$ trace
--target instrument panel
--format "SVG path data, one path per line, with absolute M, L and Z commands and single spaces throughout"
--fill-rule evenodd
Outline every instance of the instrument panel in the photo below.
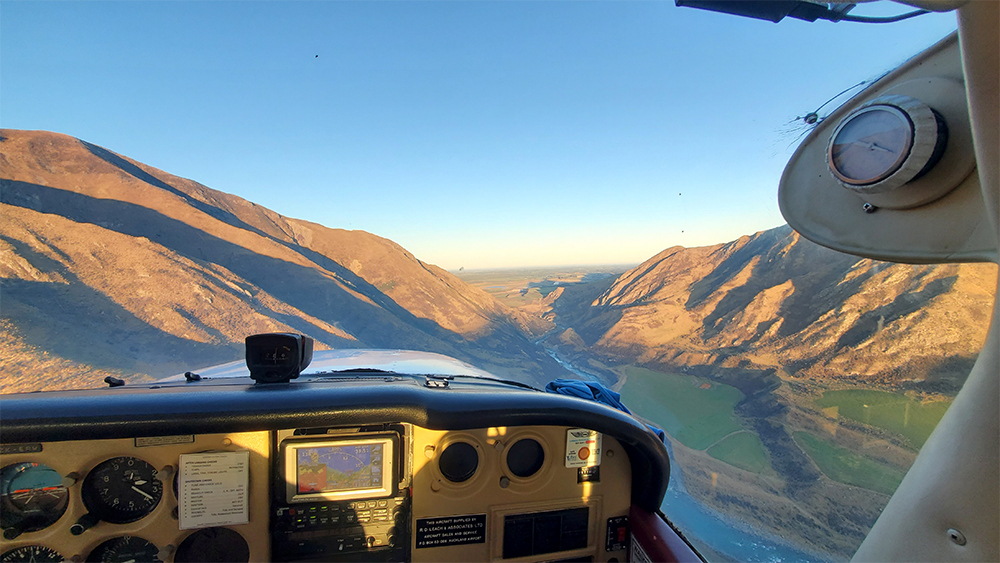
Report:
M 2 522 L 3 532 L 1 561 L 204 561 L 207 553 L 224 549 L 228 557 L 245 551 L 247 560 L 266 561 L 270 556 L 267 543 L 255 539 L 267 536 L 270 434 L 266 432 L 233 433 L 6 445 L 2 459 Z M 247 459 L 247 523 L 223 527 L 180 528 L 178 476 L 181 456 L 207 452 L 243 452 Z
M 87 561 L 388 561 L 555 560 L 623 561 L 633 475 L 628 455 L 616 439 L 590 430 L 560 426 L 496 427 L 438 431 L 403 422 L 361 426 L 8 444 L 0 457 L 0 562 L 60 560 Z

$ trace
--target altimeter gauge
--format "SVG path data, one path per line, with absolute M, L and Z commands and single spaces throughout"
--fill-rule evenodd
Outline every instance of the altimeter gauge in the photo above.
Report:
M 64 486 L 62 476 L 52 468 L 42 464 L 30 462 L 23 462 L 6 466 L 0 472 L 0 526 L 6 539 L 11 540 L 23 533 L 44 529 L 58 520 L 66 511 L 69 500 L 69 490 Z
M 893 191 L 926 174 L 939 160 L 947 144 L 947 128 L 943 118 L 926 104 L 908 96 L 892 95 L 877 98 L 861 106 L 843 119 L 833 132 L 827 149 L 827 163 L 830 171 L 841 185 L 860 194 L 878 194 Z
M 84 504 L 89 512 L 78 520 L 70 531 L 77 536 L 101 520 L 117 524 L 122 524 L 137 521 L 152 512 L 161 499 L 163 486 L 157 475 L 157 471 L 153 466 L 138 458 L 124 456 L 107 460 L 96 466 L 85 478 L 81 491 Z

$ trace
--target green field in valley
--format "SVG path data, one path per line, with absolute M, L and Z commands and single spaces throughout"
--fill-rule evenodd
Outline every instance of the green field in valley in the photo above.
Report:
M 950 405 L 950 400 L 943 400 L 924 403 L 901 394 L 874 390 L 854 390 L 827 391 L 816 401 L 817 405 L 825 409 L 836 407 L 839 416 L 897 433 L 907 438 L 915 449 L 919 449 L 927 439 Z
M 715 458 L 745 470 L 757 473 L 763 473 L 769 470 L 770 466 L 764 446 L 759 437 L 748 431 L 744 431 L 729 436 L 707 449 L 707 453 Z
M 734 387 L 718 384 L 699 377 L 658 372 L 634 366 L 625 366 L 627 380 L 621 392 L 624 404 L 633 412 L 659 426 L 686 446 L 698 450 L 709 449 L 709 455 L 740 468 L 759 472 L 769 468 L 766 451 L 757 436 L 743 430 L 733 410 L 744 395 Z
M 742 430 L 733 412 L 734 407 L 743 397 L 741 392 L 730 386 L 716 384 L 697 377 L 657 372 L 643 368 L 626 366 L 627 381 L 622 390 L 622 400 L 631 410 L 661 426 L 669 434 L 690 448 L 703 450 L 730 433 Z
M 903 471 L 851 452 L 806 432 L 794 432 L 793 440 L 805 451 L 827 477 L 838 482 L 856 486 L 890 495 L 895 491 L 905 474 Z
M 516 308 L 537 303 L 559 287 L 602 279 L 617 275 L 629 269 L 633 265 L 599 265 L 597 266 L 575 266 L 499 269 L 464 270 L 453 273 L 467 283 L 484 291 L 508 306 Z

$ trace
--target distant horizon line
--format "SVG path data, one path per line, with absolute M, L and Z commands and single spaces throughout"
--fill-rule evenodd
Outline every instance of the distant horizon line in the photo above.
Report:
M 603 263 L 581 264 L 564 264 L 546 265 L 524 266 L 502 266 L 492 267 L 456 268 L 446 269 L 449 273 L 468 272 L 498 271 L 502 270 L 506 271 L 515 270 L 540 269 L 593 268 L 616 268 L 623 267 L 627 269 L 634 268 L 643 262 L 628 262 L 626 263 Z

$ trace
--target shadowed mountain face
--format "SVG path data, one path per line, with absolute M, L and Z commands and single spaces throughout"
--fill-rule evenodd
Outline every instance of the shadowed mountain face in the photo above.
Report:
M 45 374 L 27 367 L 52 356 L 63 369 L 74 364 L 82 374 L 94 370 L 159 377 L 241 358 L 244 336 L 261 332 L 296 331 L 316 338 L 317 349 L 350 347 L 414 349 L 448 354 L 499 375 L 539 384 L 567 373 L 532 342 L 551 327 L 550 323 L 509 308 L 439 268 L 421 262 L 395 243 L 364 232 L 339 230 L 288 218 L 242 199 L 163 172 L 72 137 L 50 133 L 3 130 L 0 145 L 0 276 L 3 308 L 0 338 L 18 349 L 18 360 L 3 363 L 4 391 L 48 387 Z M 74 386 L 93 386 L 90 376 Z
M 728 244 L 697 248 L 670 248 L 624 274 L 586 305 L 552 308 L 559 325 L 573 328 L 593 353 L 620 361 L 634 362 L 671 371 L 688 365 L 772 372 L 779 370 L 792 377 L 864 379 L 886 383 L 913 382 L 948 392 L 956 389 L 971 366 L 985 338 L 998 271 L 993 264 L 919 266 L 878 262 L 838 253 L 805 240 L 786 226 L 743 237 Z

